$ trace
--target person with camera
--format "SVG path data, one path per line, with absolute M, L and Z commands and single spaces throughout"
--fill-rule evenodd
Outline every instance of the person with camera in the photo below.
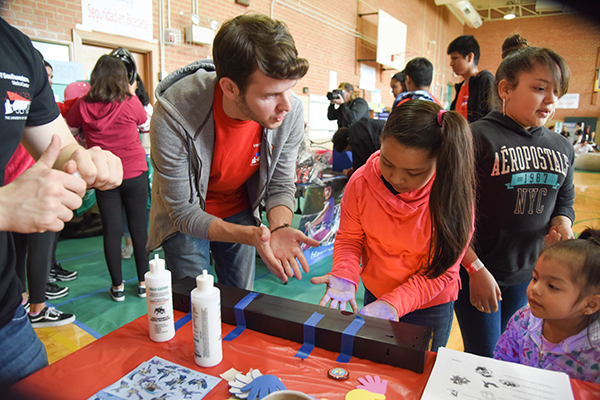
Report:
M 347 128 L 351 127 L 354 123 L 362 118 L 369 116 L 369 108 L 367 102 L 363 99 L 359 97 L 358 91 L 354 92 L 354 87 L 349 83 L 341 82 L 337 90 L 327 93 L 327 97 L 330 101 L 330 105 L 328 109 L 328 114 L 327 116 L 329 120 L 337 120 L 338 128 L 346 127 Z

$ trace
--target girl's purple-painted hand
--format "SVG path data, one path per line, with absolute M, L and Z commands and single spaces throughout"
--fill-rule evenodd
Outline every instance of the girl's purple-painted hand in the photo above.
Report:
M 395 321 L 399 321 L 398 312 L 394 306 L 387 302 L 382 300 L 377 300 L 365 306 L 360 310 L 359 314 L 384 319 Z

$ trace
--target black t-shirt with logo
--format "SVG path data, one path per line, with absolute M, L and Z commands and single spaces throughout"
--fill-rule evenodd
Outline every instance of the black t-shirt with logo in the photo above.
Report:
M 24 126 L 38 126 L 51 122 L 59 116 L 60 112 L 55 102 L 46 71 L 40 57 L 28 37 L 23 34 L 0 18 L 0 36 L 2 40 L 0 46 L 0 95 L 4 104 L 0 109 L 0 186 L 4 185 L 4 172 L 6 165 L 20 142 Z M 22 287 L 17 277 L 15 267 L 15 252 L 11 234 L 7 232 L 0 232 L 0 328 L 4 327 L 12 318 L 16 309 L 20 304 Z

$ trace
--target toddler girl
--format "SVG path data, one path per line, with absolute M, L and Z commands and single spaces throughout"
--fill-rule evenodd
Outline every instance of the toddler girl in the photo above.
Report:
M 506 330 L 499 340 L 494 351 L 494 358 L 544 369 L 566 372 L 571 378 L 600 383 L 600 324 L 598 317 L 600 306 L 600 230 L 587 229 L 576 239 L 558 242 L 542 252 L 533 270 L 533 276 L 527 288 L 527 296 L 529 305 L 516 312 L 509 322 Z

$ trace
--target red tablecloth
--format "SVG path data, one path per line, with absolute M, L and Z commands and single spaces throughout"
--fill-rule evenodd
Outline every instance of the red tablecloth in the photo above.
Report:
M 19 392 L 36 399 L 88 399 L 95 393 L 117 381 L 144 361 L 156 356 L 215 377 L 232 368 L 246 373 L 251 368 L 258 369 L 264 374 L 271 374 L 279 377 L 288 389 L 301 391 L 321 399 L 344 400 L 346 393 L 358 386 L 358 378 L 367 375 L 377 375 L 388 381 L 386 397 L 393 400 L 406 399 L 420 399 L 435 360 L 435 353 L 428 353 L 424 373 L 420 374 L 400 368 L 355 358 L 346 364 L 335 362 L 338 354 L 318 348 L 314 349 L 309 357 L 303 360 L 294 356 L 301 345 L 291 341 L 259 333 L 247 329 L 237 338 L 230 342 L 223 342 L 224 359 L 220 365 L 210 368 L 200 368 L 194 361 L 191 321 L 178 330 L 174 339 L 164 343 L 153 343 L 148 336 L 147 316 L 143 316 L 134 321 L 26 378 L 13 387 Z M 600 385 L 571 380 L 576 399 L 587 400 L 600 399 Z M 221 400 L 229 398 L 228 384 L 223 380 L 204 399 Z M 337 365 L 350 371 L 349 380 L 335 381 L 327 377 L 327 371 Z M 223 337 L 235 327 L 223 323 Z M 176 311 L 176 320 L 185 314 Z

